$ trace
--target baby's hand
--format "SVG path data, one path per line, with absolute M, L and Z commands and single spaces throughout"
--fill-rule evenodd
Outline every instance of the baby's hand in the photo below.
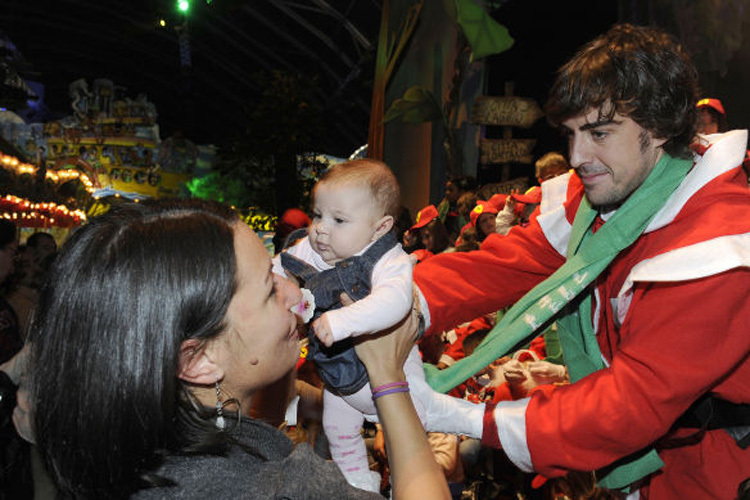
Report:
M 326 347 L 330 347 L 334 342 L 333 332 L 332 332 L 327 318 L 327 314 L 322 314 L 317 320 L 313 322 L 312 326 L 316 336 Z

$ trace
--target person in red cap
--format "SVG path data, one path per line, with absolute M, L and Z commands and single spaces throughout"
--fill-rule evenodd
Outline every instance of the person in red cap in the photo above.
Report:
M 420 210 L 417 214 L 415 223 L 404 233 L 404 248 L 412 257 L 416 262 L 420 262 L 432 256 L 432 252 L 425 248 L 421 233 L 426 226 L 435 220 L 439 220 L 439 215 L 438 211 L 434 205 L 428 205 Z
M 472 211 L 471 214 L 471 225 L 476 228 L 479 241 L 483 241 L 488 236 L 496 232 L 495 225 L 495 218 L 499 210 L 498 210 L 497 206 L 489 201 L 480 200 Z
M 707 135 L 726 132 L 728 128 L 727 126 L 726 113 L 720 100 L 713 98 L 705 98 L 698 101 L 696 106 L 699 112 L 698 133 Z
M 689 151 L 697 126 L 698 79 L 695 67 L 675 38 L 658 29 L 619 24 L 584 47 L 558 73 L 545 108 L 547 119 L 566 135 L 573 172 L 544 182 L 542 204 L 527 227 L 514 229 L 507 236 L 489 236 L 477 252 L 438 255 L 413 269 L 430 336 L 485 313 L 512 306 L 472 355 L 444 370 L 429 370 L 428 382 L 445 391 L 520 344 L 535 338 L 549 321 L 556 321 L 571 384 L 515 401 L 476 407 L 476 413 L 463 418 L 483 423 L 482 444 L 502 449 L 518 468 L 556 479 L 576 470 L 592 473 L 600 487 L 658 500 L 697 498 L 735 500 L 739 485 L 750 476 L 750 314 L 750 217 L 750 196 L 742 166 L 749 134 L 741 130 L 703 136 L 709 146 L 703 156 Z

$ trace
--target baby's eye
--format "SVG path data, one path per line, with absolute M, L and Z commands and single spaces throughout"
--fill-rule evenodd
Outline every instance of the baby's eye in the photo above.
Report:
M 320 213 L 316 212 L 313 212 L 312 215 L 313 215 L 313 219 L 319 219 L 321 217 Z
M 345 220 L 337 217 L 338 218 L 334 218 L 335 223 L 337 224 L 341 224 L 345 222 Z

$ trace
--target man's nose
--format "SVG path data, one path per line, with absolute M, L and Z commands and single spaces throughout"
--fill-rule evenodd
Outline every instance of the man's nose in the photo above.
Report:
M 572 168 L 577 168 L 585 164 L 589 161 L 589 154 L 590 156 L 589 148 L 585 145 L 586 142 L 580 135 L 574 134 L 569 140 L 569 160 Z

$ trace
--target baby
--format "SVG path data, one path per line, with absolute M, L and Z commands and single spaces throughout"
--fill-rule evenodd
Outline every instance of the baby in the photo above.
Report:
M 396 178 L 386 165 L 378 161 L 363 159 L 337 164 L 327 171 L 314 188 L 312 219 L 307 235 L 274 259 L 274 272 L 294 276 L 315 295 L 316 310 L 311 328 L 308 357 L 316 363 L 324 385 L 323 427 L 330 443 L 331 455 L 351 485 L 378 492 L 380 482 L 378 474 L 369 470 L 364 441 L 360 433 L 364 418 L 376 422 L 376 411 L 366 371 L 353 350 L 353 337 L 383 330 L 394 325 L 406 316 L 412 305 L 412 264 L 391 230 L 400 206 L 400 191 Z M 426 410 L 431 414 L 436 406 L 425 400 L 448 396 L 436 394 L 427 386 L 418 349 L 414 345 L 404 368 L 416 410 L 424 423 Z M 342 308 L 339 296 L 346 292 L 355 302 Z

